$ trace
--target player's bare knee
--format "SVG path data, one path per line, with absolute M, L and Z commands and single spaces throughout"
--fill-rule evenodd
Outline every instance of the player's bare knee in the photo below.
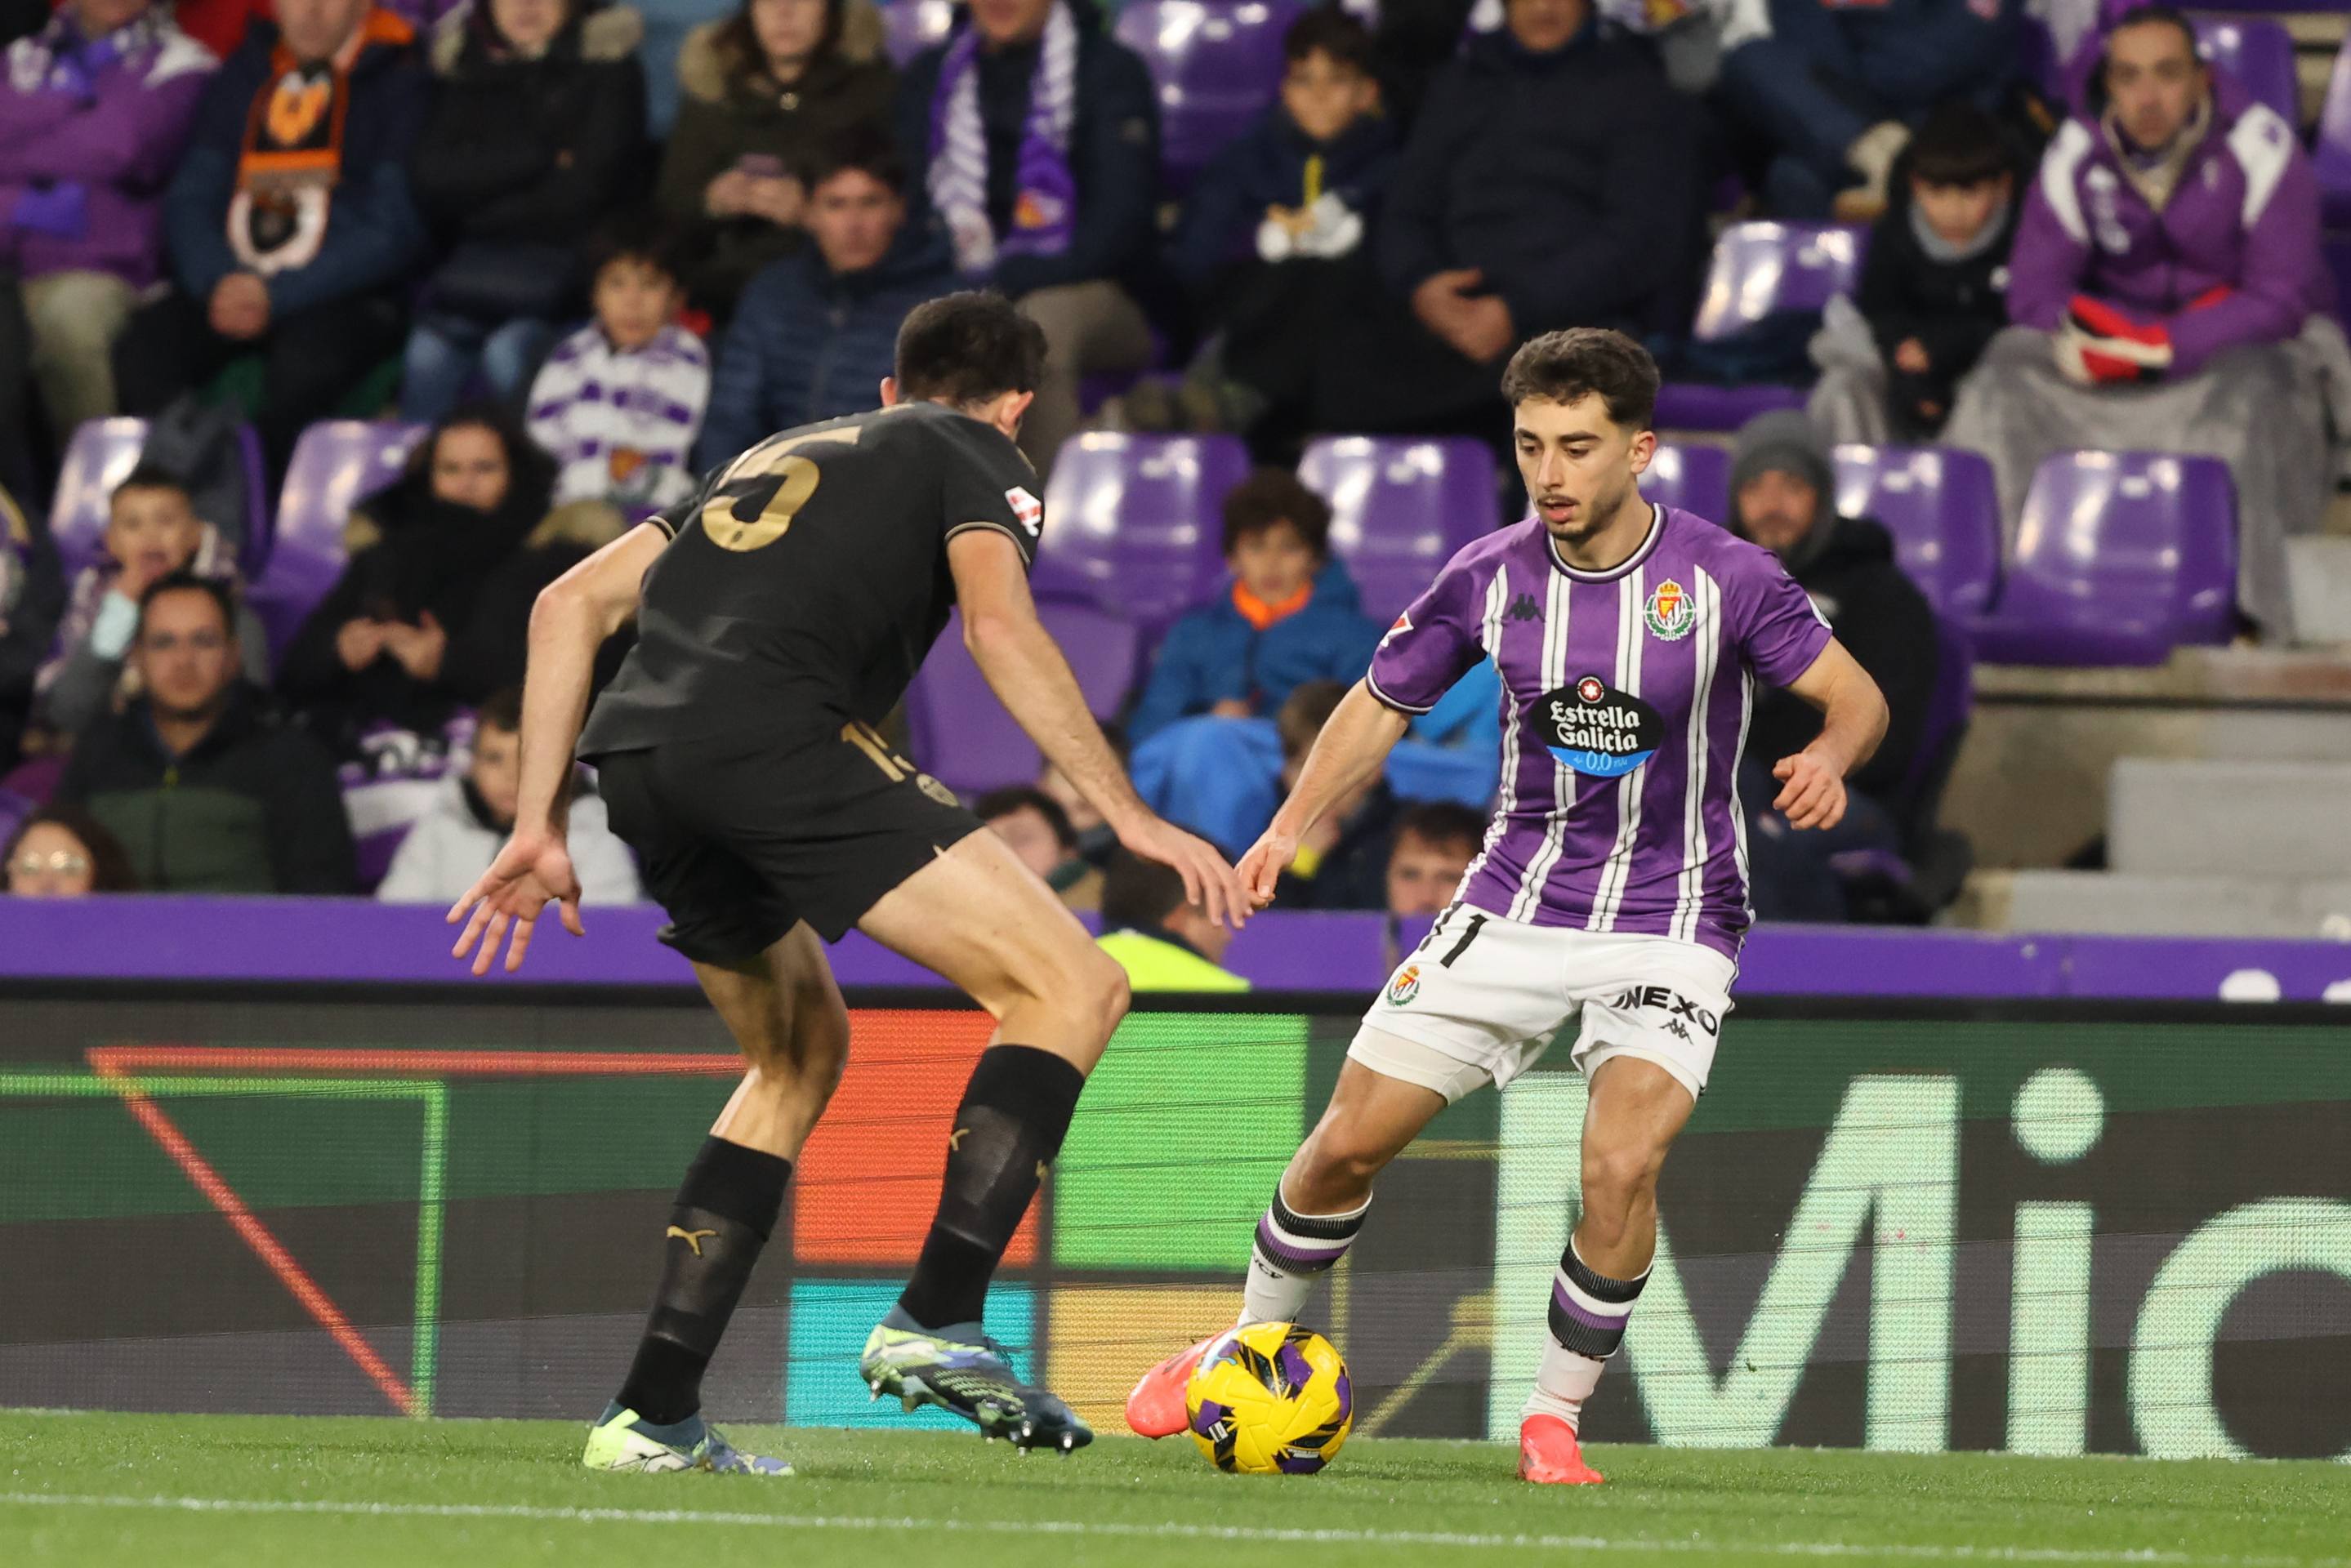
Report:
M 1132 983 L 1124 968 L 1098 949 L 1091 949 L 1094 956 L 1089 965 L 1089 1002 L 1092 1008 L 1102 1038 L 1105 1044 L 1129 1012 L 1132 1002 Z
M 1316 1128 L 1296 1156 L 1283 1181 L 1284 1199 L 1301 1213 L 1327 1213 L 1354 1209 L 1367 1196 L 1373 1182 L 1389 1161 L 1389 1151 L 1352 1135 L 1352 1129 L 1326 1122 Z
M 1664 1153 L 1639 1143 L 1607 1145 L 1587 1140 L 1582 1158 L 1582 1180 L 1586 1213 L 1614 1222 L 1631 1213 L 1646 1199 L 1653 1199 Z

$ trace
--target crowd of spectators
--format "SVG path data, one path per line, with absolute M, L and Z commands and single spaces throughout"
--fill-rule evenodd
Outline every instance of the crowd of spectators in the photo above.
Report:
M 237 571 L 245 525 L 153 460 L 114 487 L 101 556 L 68 575 L 37 520 L 0 505 L 0 774 L 26 754 L 62 777 L 9 853 L 10 885 L 347 891 L 366 878 L 333 793 L 389 768 L 430 783 L 381 895 L 441 898 L 499 831 L 530 602 L 545 583 L 770 431 L 873 406 L 905 311 L 959 286 L 999 288 L 1044 328 L 1050 358 L 1022 441 L 1040 472 L 1086 422 L 1236 432 L 1266 464 L 1226 499 L 1227 586 L 1166 634 L 1124 720 L 1146 796 L 1236 854 L 1249 845 L 1380 632 L 1329 546 L 1330 506 L 1285 468 L 1312 432 L 1505 433 L 1495 375 L 1519 340 L 1571 324 L 1622 327 L 1677 363 L 1727 181 L 1764 215 L 1875 217 L 1858 292 L 1805 327 L 1819 375 L 1808 407 L 1741 436 L 1729 526 L 1779 553 L 1893 700 L 1897 723 L 1841 840 L 1784 847 L 1768 815 L 1755 823 L 1765 912 L 1836 918 L 1835 856 L 1898 844 L 1892 803 L 1917 760 L 1898 727 L 1936 680 L 1933 618 L 1873 522 L 1835 515 L 1826 442 L 1942 440 L 1990 456 L 2011 524 L 2035 462 L 2063 446 L 2157 446 L 2229 457 L 2241 498 L 2243 608 L 2262 629 L 2283 628 L 2283 538 L 2315 527 L 2351 419 L 2351 369 L 2319 252 L 2316 182 L 2294 128 L 2200 60 L 2191 24 L 2162 6 L 2113 17 L 2078 115 L 2039 95 L 2021 46 L 2019 0 L 1391 0 L 1374 26 L 1327 5 L 1290 26 L 1278 99 L 1186 181 L 1163 174 L 1159 94 L 1093 0 L 968 0 L 947 38 L 893 67 L 873 0 L 713 0 L 690 31 L 596 0 L 64 0 L 0 10 L 0 489 L 37 504 L 81 421 L 233 400 L 257 428 L 273 490 L 304 427 L 329 412 L 398 412 L 431 429 L 399 479 L 350 511 L 343 575 L 274 654 Z M 1287 902 L 1420 914 L 1474 851 L 1492 780 L 1496 691 L 1481 675 L 1428 719 L 1285 873 Z M 987 796 L 982 813 L 1071 900 L 1182 947 L 1189 927 L 1051 775 Z M 1794 750 L 1808 713 L 1758 706 L 1758 746 Z M 1091 416 L 1088 379 L 1168 366 Z M 594 893 L 632 896 L 623 856 Z

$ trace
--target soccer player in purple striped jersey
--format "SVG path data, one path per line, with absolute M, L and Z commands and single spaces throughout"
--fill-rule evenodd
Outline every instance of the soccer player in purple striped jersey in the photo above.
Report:
M 1316 743 L 1290 795 L 1238 869 L 1262 904 L 1308 828 L 1338 799 L 1379 772 L 1391 747 L 1473 664 L 1490 659 L 1502 677 L 1502 784 L 1490 826 L 1448 909 L 1371 1005 L 1322 1118 L 1290 1164 L 1257 1231 L 1241 1321 L 1295 1321 L 1315 1282 L 1343 1256 L 1368 1214 L 1374 1179 L 1447 1104 L 1488 1083 L 1505 1086 L 1562 1035 L 1590 1087 L 1581 1155 L 1583 1212 L 1552 1282 L 1547 1349 L 1522 1418 L 1520 1475 L 1538 1483 L 1596 1483 L 1579 1449 L 1581 1408 L 1622 1339 L 1655 1253 L 1656 1177 L 1707 1082 L 1750 916 L 1738 771 L 1756 681 L 1788 689 L 1824 712 L 1819 738 L 1775 764 L 1776 809 L 1796 828 L 1832 827 L 1844 812 L 1844 777 L 1876 748 L 1887 721 L 1883 697 L 1772 556 L 1700 517 L 1645 502 L 1635 485 L 1656 447 L 1649 426 L 1659 379 L 1650 355 L 1620 333 L 1583 327 L 1537 337 L 1517 350 L 1502 380 L 1533 516 L 1468 545 L 1396 621 Z M 1129 1423 L 1148 1437 L 1181 1429 L 1194 1347 L 1147 1373 L 1129 1401 Z

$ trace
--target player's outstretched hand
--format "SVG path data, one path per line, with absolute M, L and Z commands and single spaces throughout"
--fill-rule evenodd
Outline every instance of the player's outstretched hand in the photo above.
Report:
M 580 914 L 580 888 L 562 836 L 553 834 L 512 836 L 478 881 L 448 910 L 447 923 L 466 922 L 451 955 L 464 961 L 480 941 L 471 970 L 477 976 L 486 974 L 510 925 L 512 933 L 503 967 L 511 973 L 522 965 L 537 921 L 548 902 L 558 902 L 561 924 L 575 936 L 585 935 Z
M 1835 826 L 1845 814 L 1846 790 L 1841 773 L 1808 750 L 1782 759 L 1773 767 L 1773 776 L 1784 785 L 1773 802 L 1773 808 L 1786 816 L 1792 826 L 1800 829 L 1824 829 Z
M 1187 902 L 1199 908 L 1210 920 L 1239 929 L 1253 909 L 1234 870 L 1210 844 L 1154 815 L 1146 814 L 1138 825 L 1120 832 L 1121 845 L 1140 857 L 1174 868 L 1184 879 Z
M 1289 867 L 1298 852 L 1295 836 L 1278 835 L 1270 828 L 1243 857 L 1237 872 L 1254 909 L 1261 909 L 1272 904 L 1280 874 Z

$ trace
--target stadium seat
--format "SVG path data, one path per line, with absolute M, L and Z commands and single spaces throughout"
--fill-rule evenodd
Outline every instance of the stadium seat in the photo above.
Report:
M 2210 64 L 2232 76 L 2254 100 L 2273 109 L 2293 128 L 2301 125 L 2300 96 L 2294 40 L 2283 24 L 2273 18 L 2251 16 L 2236 19 L 2199 17 L 2194 21 L 2201 53 Z
M 77 428 L 64 454 L 50 511 L 48 527 L 68 580 L 102 554 L 112 491 L 137 463 L 146 439 L 149 422 L 141 419 L 117 417 L 86 421 Z
M 1035 779 L 1040 767 L 1040 753 L 1001 704 L 963 644 L 959 617 L 953 617 L 907 692 L 906 708 L 914 757 L 925 770 L 966 795 Z M 1070 659 L 1089 708 L 1099 720 L 1115 716 L 1132 687 L 1141 643 L 1134 623 L 1089 603 L 1049 598 L 1039 601 L 1040 618 Z
M 1838 512 L 1844 516 L 1873 516 L 1893 533 L 1899 564 L 1943 616 L 1979 617 L 1991 607 L 1999 584 L 2000 523 L 1995 484 L 1989 462 L 1978 453 L 1951 449 L 1841 445 L 1834 451 Z
M 1224 579 L 1220 509 L 1224 496 L 1250 469 L 1247 450 L 1231 435 L 1157 436 L 1094 432 L 1071 438 L 1058 453 L 1046 495 L 1046 522 L 1035 580 L 1040 595 L 1082 596 L 1106 609 L 1130 617 L 1153 636 L 1216 590 Z
M 2351 39 L 2335 57 L 2321 113 L 2314 151 L 2314 163 L 2321 195 L 2323 221 L 2330 226 L 2351 225 Z
M 1157 88 L 1162 117 L 1162 164 L 1171 185 L 1180 192 L 1219 149 L 1245 129 L 1276 98 L 1284 68 L 1281 38 L 1301 10 L 1291 0 L 1131 0 L 1118 14 L 1113 35 L 1143 58 Z
M 1479 441 L 1344 436 L 1319 438 L 1306 448 L 1299 476 L 1333 506 L 1331 549 L 1346 565 L 1361 594 L 1364 615 L 1384 626 L 1424 591 L 1454 553 L 1493 529 L 1499 520 L 1496 465 L 1489 447 Z
M 946 39 L 952 28 L 955 17 L 954 0 L 891 0 L 879 7 L 883 20 L 885 47 L 893 64 L 902 68 L 924 50 Z
M 1653 502 L 1690 513 L 1727 527 L 1729 521 L 1729 479 L 1731 464 L 1730 452 L 1717 445 L 1659 441 L 1649 466 L 1639 481 L 1640 493 Z
M 1730 225 L 1716 242 L 1692 335 L 1700 343 L 1724 343 L 1778 316 L 1821 312 L 1831 297 L 1852 293 L 1857 282 L 1867 231 L 1852 225 L 1790 223 L 1757 220 Z M 1727 385 L 1681 379 L 1662 387 L 1655 416 L 1657 428 L 1732 431 L 1761 412 L 1803 406 L 1806 391 L 1801 387 L 1761 381 Z
M 277 511 L 275 536 L 266 569 L 248 595 L 253 607 L 269 633 L 273 652 L 282 651 L 307 616 L 332 587 L 345 564 L 344 528 L 353 504 L 396 480 L 427 427 L 395 421 L 327 421 L 305 429 L 291 456 Z
M 2030 488 L 1995 609 L 1970 626 L 1979 657 L 1993 662 L 2052 665 L 2150 665 L 2163 662 L 2175 646 L 2226 643 L 2234 620 L 2235 501 L 2229 470 L 2217 459 L 2141 452 L 2076 452 L 2053 455 L 2041 465 Z
M 1720 340 L 1784 311 L 1819 312 L 1831 297 L 1850 295 L 1857 284 L 1867 232 L 1859 226 L 1752 221 L 1733 224 L 1724 231 L 1715 245 L 1693 332 L 1700 340 Z

